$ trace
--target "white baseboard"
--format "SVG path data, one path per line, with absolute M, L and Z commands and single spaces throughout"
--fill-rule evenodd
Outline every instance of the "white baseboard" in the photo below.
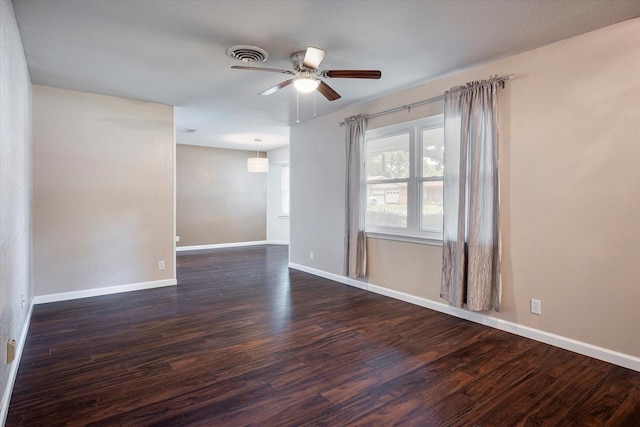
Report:
M 20 362 L 27 336 L 33 309 L 33 303 L 31 303 L 27 314 L 19 337 L 17 341 L 17 345 L 15 357 L 10 368 L 9 375 L 2 399 L 0 402 L 0 427 L 5 425 L 12 393 Z
M 195 251 L 211 249 L 217 249 L 237 247 L 261 245 L 270 244 L 267 240 L 263 240 L 261 241 L 235 242 L 230 243 L 214 244 L 201 245 L 189 246 L 184 246 L 176 247 L 176 252 L 191 251 Z
M 35 296 L 33 299 L 33 305 L 39 304 L 97 296 L 148 289 L 177 285 L 177 279 L 166 279 L 161 280 L 122 285 L 98 288 L 44 295 Z
M 266 244 L 273 245 L 289 245 L 289 241 L 270 240 L 269 240 L 268 241 L 267 239 Z
M 415 296 L 362 281 L 316 269 L 306 266 L 290 262 L 288 267 L 338 282 L 407 302 L 477 323 L 498 329 L 548 344 L 633 370 L 640 372 L 640 358 L 569 338 L 500 319 L 476 312 L 455 308 L 444 303 Z

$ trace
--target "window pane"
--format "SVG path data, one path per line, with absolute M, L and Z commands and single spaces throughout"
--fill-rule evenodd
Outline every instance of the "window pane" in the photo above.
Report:
M 289 179 L 289 165 L 282 165 L 281 168 L 281 212 L 281 216 L 289 216 L 290 212 L 290 193 L 289 186 L 290 188 Z
M 401 182 L 399 183 L 389 183 L 367 184 L 367 198 L 366 225 L 373 226 L 388 227 L 407 228 L 407 182 Z
M 367 180 L 378 179 L 389 179 L 408 178 L 410 171 L 409 134 L 407 133 L 367 141 L 367 158 L 366 160 Z
M 421 197 L 422 201 L 421 208 L 421 213 L 420 228 L 423 230 L 442 230 L 443 226 L 443 181 L 423 181 L 421 188 Z
M 422 144 L 423 148 L 422 157 L 422 177 L 426 177 L 443 176 L 444 130 L 443 126 L 437 128 L 427 129 L 422 131 Z

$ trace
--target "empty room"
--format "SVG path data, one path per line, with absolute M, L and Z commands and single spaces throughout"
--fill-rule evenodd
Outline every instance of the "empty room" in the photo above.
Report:
M 640 426 L 640 1 L 627 0 L 0 0 L 0 426 L 344 426 Z

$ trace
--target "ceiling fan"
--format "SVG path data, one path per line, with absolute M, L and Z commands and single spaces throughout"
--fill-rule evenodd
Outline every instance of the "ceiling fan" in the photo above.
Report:
M 273 72 L 291 75 L 294 77 L 259 93 L 259 95 L 269 95 L 292 84 L 301 92 L 311 92 L 315 90 L 319 92 L 330 101 L 338 100 L 341 96 L 320 78 L 346 78 L 377 79 L 381 79 L 381 71 L 377 70 L 319 70 L 319 66 L 327 51 L 313 47 L 309 47 L 305 50 L 293 52 L 290 58 L 293 65 L 294 71 L 269 68 L 242 66 L 232 66 L 233 69 L 239 69 L 261 71 Z

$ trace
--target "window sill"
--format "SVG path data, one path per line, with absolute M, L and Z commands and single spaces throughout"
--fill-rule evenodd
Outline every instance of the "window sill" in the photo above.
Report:
M 370 232 L 365 232 L 367 238 L 379 239 L 384 240 L 388 240 L 411 243 L 433 246 L 442 246 L 442 239 L 432 238 L 428 238 L 390 234 Z

